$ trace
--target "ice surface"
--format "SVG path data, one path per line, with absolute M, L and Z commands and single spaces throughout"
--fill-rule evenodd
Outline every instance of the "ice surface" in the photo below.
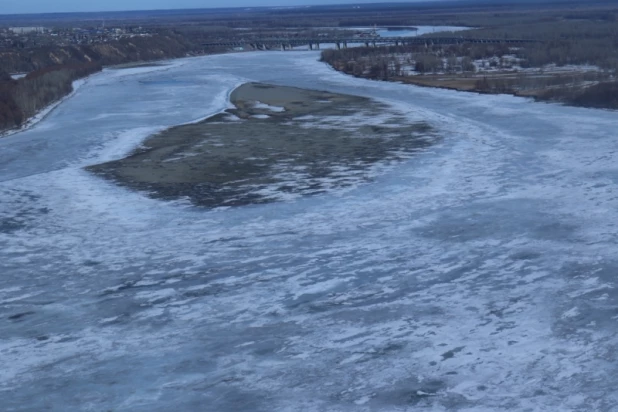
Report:
M 484 96 L 349 78 L 316 61 L 317 54 L 273 52 L 212 56 L 187 60 L 163 71 L 105 72 L 93 78 L 33 129 L 0 140 L 0 403 L 5 410 L 66 410 L 361 411 L 384 410 L 479 411 L 612 411 L 617 403 L 615 348 L 617 344 L 616 240 L 618 211 L 615 112 L 543 104 L 508 96 Z M 272 204 L 204 211 L 180 202 L 167 203 L 150 199 L 87 174 L 80 167 L 126 154 L 149 133 L 216 113 L 228 107 L 224 97 L 243 79 L 362 95 L 387 102 L 414 120 L 427 120 L 443 137 L 442 143 L 376 175 L 371 183 L 348 190 Z
M 262 102 L 257 102 L 254 104 L 254 108 L 267 110 L 273 112 L 284 112 L 286 108 L 282 107 L 269 105 Z
M 388 30 L 380 27 L 375 28 L 377 34 L 383 37 L 406 37 L 419 36 L 433 33 L 446 32 L 458 32 L 471 29 L 469 27 L 455 26 L 424 26 L 420 25 L 418 26 L 413 26 L 418 30 L 411 30 L 407 27 L 400 27 L 396 29 Z M 340 30 L 367 31 L 365 32 L 374 30 L 374 27 L 345 27 Z M 365 39 L 359 39 L 361 42 Z

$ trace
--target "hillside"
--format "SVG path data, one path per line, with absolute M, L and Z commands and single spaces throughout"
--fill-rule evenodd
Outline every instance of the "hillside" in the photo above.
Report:
M 43 108 L 69 94 L 73 91 L 72 83 L 76 80 L 101 70 L 100 64 L 93 63 L 74 64 L 54 66 L 32 72 L 27 76 L 18 80 L 13 80 L 6 72 L 0 71 L 0 132 L 21 126 L 30 118 Z
M 73 81 L 101 70 L 102 66 L 134 62 L 183 57 L 196 50 L 183 36 L 171 33 L 143 37 L 126 38 L 115 42 L 89 45 L 46 47 L 0 52 L 0 132 L 19 127 L 43 108 L 71 93 Z M 19 73 L 28 72 L 27 76 L 18 80 L 13 80 L 8 73 Z
M 183 57 L 196 50 L 192 44 L 183 36 L 171 32 L 144 37 L 124 38 L 114 42 L 85 45 L 55 46 L 48 46 L 29 49 L 12 49 L 0 52 L 0 69 L 10 73 L 26 73 L 57 65 L 96 63 L 104 66 L 131 62 Z

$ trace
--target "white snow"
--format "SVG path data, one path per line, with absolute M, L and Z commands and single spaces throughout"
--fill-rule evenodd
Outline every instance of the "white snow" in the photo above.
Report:
M 273 112 L 284 112 L 286 108 L 282 107 L 269 105 L 258 101 L 252 106 L 257 109 L 262 109 L 267 110 Z

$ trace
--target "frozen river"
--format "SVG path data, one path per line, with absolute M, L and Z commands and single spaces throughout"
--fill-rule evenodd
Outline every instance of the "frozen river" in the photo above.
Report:
M 616 241 L 618 233 L 618 119 L 615 112 L 561 107 L 508 96 L 485 96 L 356 79 L 332 71 L 311 52 L 285 53 L 274 52 L 214 56 L 176 61 L 165 67 L 112 70 L 96 75 L 33 129 L 0 140 L 0 404 L 3 411 L 418 411 L 611 411 L 617 409 L 618 349 L 618 259 Z M 87 174 L 81 167 L 121 157 L 153 131 L 208 116 L 227 107 L 227 94 L 237 85 L 249 80 L 327 90 L 382 99 L 414 118 L 427 120 L 444 137 L 439 144 L 353 189 L 281 203 L 207 211 L 193 208 L 185 202 L 162 202 L 133 193 Z

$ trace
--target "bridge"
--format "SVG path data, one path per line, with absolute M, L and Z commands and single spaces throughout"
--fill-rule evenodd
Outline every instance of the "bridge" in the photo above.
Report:
M 274 39 L 248 40 L 235 40 L 206 43 L 201 45 L 205 47 L 251 48 L 255 50 L 291 50 L 297 47 L 306 46 L 310 49 L 320 49 L 320 44 L 335 44 L 338 49 L 346 48 L 351 44 L 363 44 L 367 47 L 373 46 L 374 47 L 386 45 L 422 45 L 426 46 L 437 45 L 482 44 L 512 44 L 539 43 L 535 40 L 515 39 L 486 39 L 455 37 L 438 37 L 434 38 L 418 37 L 376 37 L 372 38 L 296 38 Z

